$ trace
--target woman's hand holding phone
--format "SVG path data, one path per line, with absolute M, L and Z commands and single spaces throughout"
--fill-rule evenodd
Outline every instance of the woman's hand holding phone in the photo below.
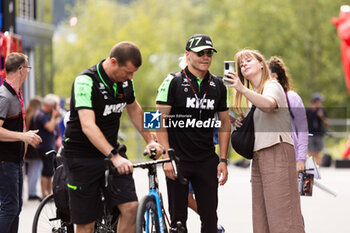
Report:
M 223 78 L 224 84 L 228 87 L 233 87 L 234 80 L 233 79 L 231 75 L 234 73 L 228 72 L 230 73 L 226 73 Z
M 228 83 L 230 83 L 230 84 L 225 86 L 230 87 L 231 87 L 235 88 L 238 92 L 242 93 L 244 92 L 246 88 L 242 83 L 238 76 L 235 72 L 229 72 L 224 76 L 223 80 Z

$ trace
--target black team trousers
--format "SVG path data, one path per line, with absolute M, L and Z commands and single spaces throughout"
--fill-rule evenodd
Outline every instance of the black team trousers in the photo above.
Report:
M 180 161 L 180 169 L 184 177 L 186 177 L 192 184 L 195 194 L 195 199 L 196 199 L 201 222 L 201 233 L 217 233 L 217 216 L 218 194 L 217 195 L 218 187 L 217 171 L 218 159 L 217 154 L 209 157 L 207 160 L 198 162 L 188 162 Z M 168 197 L 170 218 L 172 227 L 176 227 L 176 222 L 181 221 L 183 226 L 185 226 L 187 232 L 186 224 L 188 213 L 188 191 L 189 193 L 188 184 L 184 185 L 177 181 L 166 178 L 167 184 Z

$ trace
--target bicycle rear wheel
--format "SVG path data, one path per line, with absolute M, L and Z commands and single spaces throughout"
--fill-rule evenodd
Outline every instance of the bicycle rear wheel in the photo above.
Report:
M 49 232 L 54 233 L 74 233 L 74 231 L 73 224 L 63 221 L 58 216 L 58 211 L 56 207 L 54 201 L 54 197 L 52 193 L 51 195 L 47 196 L 39 205 L 34 217 L 32 231 L 34 233 L 45 233 Z
M 136 226 L 136 233 L 160 233 L 160 228 L 158 215 L 155 198 L 151 196 L 146 196 L 140 201 L 137 213 Z

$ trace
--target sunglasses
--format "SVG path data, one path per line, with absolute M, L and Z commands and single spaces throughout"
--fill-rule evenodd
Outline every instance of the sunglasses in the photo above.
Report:
M 200 57 L 204 56 L 205 53 L 208 57 L 212 57 L 214 53 L 214 51 L 212 50 L 208 50 L 206 53 L 205 50 L 201 50 L 203 51 L 195 52 L 198 57 Z

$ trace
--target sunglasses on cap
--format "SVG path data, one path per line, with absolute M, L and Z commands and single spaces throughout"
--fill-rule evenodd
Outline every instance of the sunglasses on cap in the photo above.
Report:
M 208 51 L 203 50 L 198 52 L 193 52 L 196 53 L 197 56 L 200 57 L 204 56 L 205 53 L 208 57 L 212 57 L 214 53 L 214 51 L 212 50 L 206 50 Z

